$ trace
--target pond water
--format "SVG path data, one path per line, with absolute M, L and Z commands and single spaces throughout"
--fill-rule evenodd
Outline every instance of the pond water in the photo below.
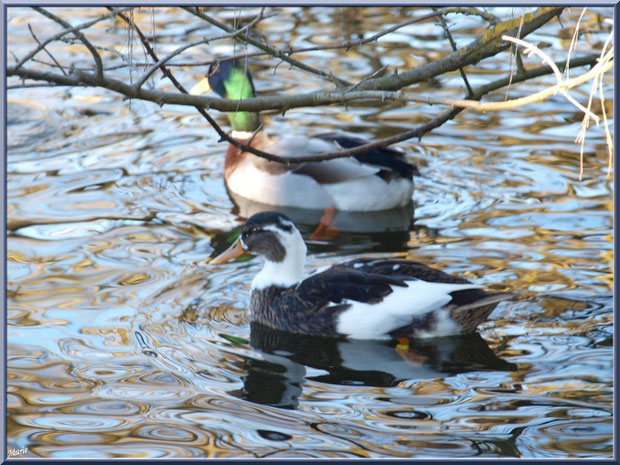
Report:
M 328 241 L 308 241 L 321 212 L 289 211 L 309 243 L 308 270 L 355 257 L 396 257 L 417 260 L 496 290 L 518 292 L 519 300 L 501 303 L 477 334 L 444 339 L 412 340 L 407 350 L 391 342 L 327 340 L 296 336 L 249 324 L 249 285 L 262 263 L 257 258 L 222 266 L 207 265 L 206 259 L 225 248 L 255 205 L 235 204 L 225 190 L 221 171 L 226 147 L 193 108 L 124 100 L 112 92 L 89 88 L 28 87 L 8 91 L 7 235 L 8 447 L 28 457 L 388 458 L 465 458 L 469 457 L 610 458 L 613 454 L 613 176 L 609 176 L 603 127 L 589 128 L 584 153 L 584 177 L 580 180 L 579 145 L 574 142 L 583 115 L 561 96 L 515 110 L 481 114 L 469 110 L 426 136 L 399 144 L 420 167 L 414 198 L 415 208 L 375 215 L 336 215 L 341 234 Z M 417 13 L 413 8 L 295 8 L 278 9 L 258 27 L 273 42 L 307 47 L 370 35 Z M 439 25 L 428 22 L 404 28 L 362 48 L 300 54 L 297 58 L 353 81 L 384 65 L 402 69 L 447 55 L 450 47 Z M 375 139 L 401 132 L 442 111 L 442 107 L 351 105 L 301 109 L 267 116 L 265 130 L 310 133 L 336 129 Z M 133 13 L 136 20 L 156 41 L 159 55 L 217 30 L 176 9 L 144 9 Z M 255 85 L 262 95 L 311 91 L 329 87 L 323 81 L 280 64 L 262 57 L 251 60 Z M 8 49 L 21 57 L 33 48 L 28 23 L 43 36 L 49 20 L 25 8 L 8 8 Z M 563 26 L 556 20 L 527 38 L 556 59 L 564 59 L 570 39 L 559 39 Z M 89 32 L 90 39 L 129 55 L 127 31 L 122 23 L 103 22 Z M 464 86 L 457 72 L 415 87 L 419 94 L 462 98 Z M 468 72 L 474 87 L 506 75 L 511 62 L 504 52 Z M 471 41 L 484 25 L 476 18 L 452 17 L 448 20 L 459 47 Z M 199 61 L 234 51 L 230 40 L 188 50 L 182 61 Z M 554 83 L 550 76 L 510 88 L 510 98 L 522 97 Z M 75 24 L 105 13 L 101 8 L 55 10 Z M 187 87 L 199 79 L 205 68 L 173 67 L 176 77 Z M 598 49 L 606 34 L 592 32 L 579 43 L 578 54 Z M 50 48 L 58 57 L 76 60 L 82 48 L 61 42 Z M 218 18 L 249 17 L 256 9 L 217 9 Z M 573 26 L 581 11 L 576 9 L 562 15 L 564 27 Z M 588 83 L 570 92 L 581 102 L 588 102 Z M 586 12 L 582 27 L 596 29 L 596 13 Z M 610 118 L 613 81 L 608 76 L 606 86 Z M 144 60 L 143 50 L 134 42 L 133 59 Z M 158 88 L 173 89 L 158 77 L 151 83 Z M 520 12 L 504 9 L 493 11 L 507 18 Z M 526 66 L 539 66 L 537 58 L 526 58 Z M 227 129 L 226 116 L 212 112 Z

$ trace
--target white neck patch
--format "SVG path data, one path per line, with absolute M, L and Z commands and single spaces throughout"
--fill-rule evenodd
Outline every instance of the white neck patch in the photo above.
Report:
M 307 249 L 302 237 L 298 230 L 291 223 L 292 229 L 290 232 L 284 231 L 274 226 L 268 226 L 263 229 L 274 231 L 285 250 L 285 255 L 282 262 L 273 262 L 266 260 L 263 268 L 256 276 L 252 282 L 251 289 L 264 289 L 270 286 L 289 287 L 298 283 L 302 280 Z
M 233 130 L 231 133 L 231 137 L 238 140 L 246 140 L 251 138 L 254 134 L 254 132 L 244 131 L 237 131 Z

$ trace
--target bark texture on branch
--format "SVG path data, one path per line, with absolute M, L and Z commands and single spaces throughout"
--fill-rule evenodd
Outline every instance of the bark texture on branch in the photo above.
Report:
M 473 14 L 482 17 L 492 25 L 483 35 L 466 46 L 436 61 L 417 66 L 402 73 L 376 77 L 379 73 L 373 73 L 354 84 L 325 72 L 316 70 L 289 56 L 293 51 L 282 51 L 265 42 L 250 37 L 248 33 L 254 25 L 264 18 L 263 12 L 243 27 L 235 29 L 202 13 L 196 8 L 184 7 L 185 10 L 225 31 L 223 35 L 203 39 L 204 43 L 224 37 L 245 42 L 259 48 L 262 52 L 284 61 L 307 72 L 317 74 L 336 85 L 336 90 L 320 91 L 303 94 L 249 98 L 241 101 L 210 97 L 189 95 L 165 64 L 193 44 L 181 47 L 161 58 L 156 55 L 147 38 L 124 10 L 109 8 L 111 12 L 81 26 L 73 27 L 47 10 L 35 9 L 65 28 L 50 39 L 40 42 L 44 44 L 72 32 L 88 49 L 94 59 L 94 70 L 74 69 L 67 75 L 25 65 L 34 62 L 33 56 L 44 48 L 40 46 L 16 65 L 7 67 L 7 76 L 68 86 L 96 86 L 111 90 L 131 99 L 151 101 L 160 105 L 167 104 L 190 105 L 196 107 L 223 140 L 269 160 L 287 163 L 293 159 L 263 152 L 243 144 L 229 136 L 206 111 L 213 109 L 226 112 L 276 110 L 282 112 L 295 108 L 366 101 L 393 101 L 451 105 L 452 107 L 432 118 L 427 123 L 397 135 L 347 150 L 294 158 L 295 162 L 324 160 L 352 156 L 423 135 L 454 117 L 466 107 L 477 107 L 476 102 L 483 96 L 510 83 L 521 82 L 536 76 L 552 73 L 551 67 L 542 67 L 499 80 L 469 91 L 468 100 L 448 99 L 417 95 L 400 91 L 405 87 L 434 78 L 443 74 L 459 70 L 464 77 L 464 68 L 478 63 L 507 49 L 512 44 L 502 39 L 503 35 L 525 37 L 562 13 L 563 7 L 544 7 L 510 20 L 501 22 L 492 16 L 475 9 L 447 8 L 397 24 L 372 36 L 380 37 L 405 25 L 450 13 Z M 94 24 L 115 15 L 127 23 L 136 33 L 153 62 L 136 83 L 129 83 L 104 73 L 100 54 L 81 32 L 90 24 Z M 146 88 L 142 85 L 158 68 L 180 92 L 165 92 Z M 579 66 L 596 63 L 596 55 L 574 58 L 570 65 Z M 345 42 L 341 47 L 361 46 L 364 39 L 358 44 Z

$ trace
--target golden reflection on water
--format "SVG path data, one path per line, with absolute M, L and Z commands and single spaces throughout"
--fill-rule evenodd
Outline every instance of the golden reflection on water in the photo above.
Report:
M 587 137 L 584 181 L 579 181 L 579 148 L 573 141 L 581 118 L 570 105 L 556 98 L 521 111 L 478 114 L 467 112 L 418 141 L 401 143 L 424 174 L 417 179 L 412 224 L 391 224 L 391 230 L 363 230 L 364 223 L 353 215 L 339 237 L 326 244 L 309 241 L 309 269 L 356 256 L 393 256 L 421 261 L 500 291 L 516 291 L 520 299 L 500 305 L 480 328 L 481 338 L 417 343 L 405 349 L 373 343 L 319 343 L 251 329 L 246 310 L 250 281 L 261 265 L 255 258 L 226 267 L 208 267 L 206 260 L 233 237 L 240 218 L 220 179 L 224 148 L 191 109 L 168 107 L 161 109 L 96 90 L 23 89 L 10 94 L 9 112 L 23 122 L 9 130 L 8 177 L 8 283 L 7 426 L 9 447 L 27 450 L 26 457 L 84 458 L 144 457 L 275 458 L 460 458 L 464 457 L 607 458 L 612 455 L 613 270 L 612 189 L 602 129 L 592 128 Z M 259 26 L 272 36 L 303 46 L 351 39 L 403 20 L 407 7 L 289 9 Z M 309 64 L 359 79 L 386 63 L 402 68 L 437 59 L 449 53 L 440 27 L 425 23 L 342 56 L 327 52 L 309 57 Z M 431 117 L 426 106 L 366 107 L 307 109 L 270 117 L 266 129 L 276 132 L 279 124 L 313 132 L 337 129 L 376 138 L 397 133 Z M 158 39 L 165 46 L 199 38 L 176 8 L 135 10 L 134 20 L 167 33 Z M 270 93 L 318 90 L 320 82 L 300 82 L 298 74 L 281 66 L 274 78 L 271 62 L 256 60 L 255 84 Z M 12 15 L 8 47 L 22 57 L 29 49 L 30 35 L 16 26 L 29 22 L 38 27 L 43 18 L 23 8 Z M 453 81 L 418 84 L 419 93 L 452 96 Z M 489 69 L 470 70 L 475 79 L 504 74 L 507 65 L 500 53 Z M 127 33 L 119 24 L 95 30 L 112 46 Z M 467 40 L 478 27 L 474 21 L 452 29 L 458 39 Z M 186 83 L 197 79 L 205 70 L 191 68 L 174 70 Z M 520 97 L 531 89 L 512 86 L 510 97 Z M 566 48 L 554 43 L 545 50 L 562 55 Z M 73 47 L 64 43 L 57 53 L 71 53 Z M 302 233 L 308 237 L 313 225 L 301 224 Z M 231 19 L 238 8 L 220 10 Z

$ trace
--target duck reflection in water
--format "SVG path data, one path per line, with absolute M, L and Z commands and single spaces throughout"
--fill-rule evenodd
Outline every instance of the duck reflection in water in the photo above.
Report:
M 304 233 L 308 231 L 315 232 L 321 227 L 322 223 L 327 221 L 328 234 L 331 239 L 337 237 L 340 233 L 367 234 L 373 235 L 380 234 L 387 234 L 392 239 L 402 239 L 397 241 L 397 245 L 405 245 L 409 237 L 409 231 L 413 228 L 414 204 L 411 202 L 404 206 L 384 210 L 364 212 L 340 210 L 333 210 L 326 221 L 326 210 L 320 209 L 298 208 L 286 206 L 277 206 L 264 204 L 238 196 L 228 190 L 230 197 L 234 205 L 232 213 L 238 217 L 247 219 L 256 214 L 267 211 L 275 211 L 285 215 Z
M 411 231 L 423 231 L 423 234 L 433 236 L 439 233 L 429 228 L 414 225 L 412 217 L 408 213 L 401 214 L 406 208 L 396 211 L 372 213 L 372 219 L 359 213 L 335 211 L 330 221 L 330 226 L 324 229 L 321 224 L 324 212 L 315 210 L 302 210 L 283 207 L 276 210 L 285 212 L 288 217 L 296 218 L 295 222 L 302 236 L 305 240 L 309 253 L 342 253 L 351 254 L 374 253 L 398 253 L 404 250 L 411 239 Z M 220 231 L 209 231 L 213 236 L 210 243 L 214 249 L 213 256 L 217 256 L 229 246 L 232 235 L 236 238 L 243 227 L 238 227 L 232 230 Z M 236 216 L 243 218 L 248 218 L 239 212 L 233 211 Z M 384 216 L 388 213 L 395 216 Z
M 428 380 L 471 371 L 515 371 L 518 366 L 496 356 L 482 337 L 477 333 L 458 335 L 448 337 L 415 339 L 411 338 L 386 341 L 333 338 L 296 334 L 271 328 L 256 322 L 251 322 L 250 344 L 260 354 L 260 358 L 251 358 L 246 361 L 247 374 L 243 379 L 243 388 L 228 393 L 255 403 L 289 409 L 297 409 L 305 380 L 341 385 L 391 387 L 405 380 Z

